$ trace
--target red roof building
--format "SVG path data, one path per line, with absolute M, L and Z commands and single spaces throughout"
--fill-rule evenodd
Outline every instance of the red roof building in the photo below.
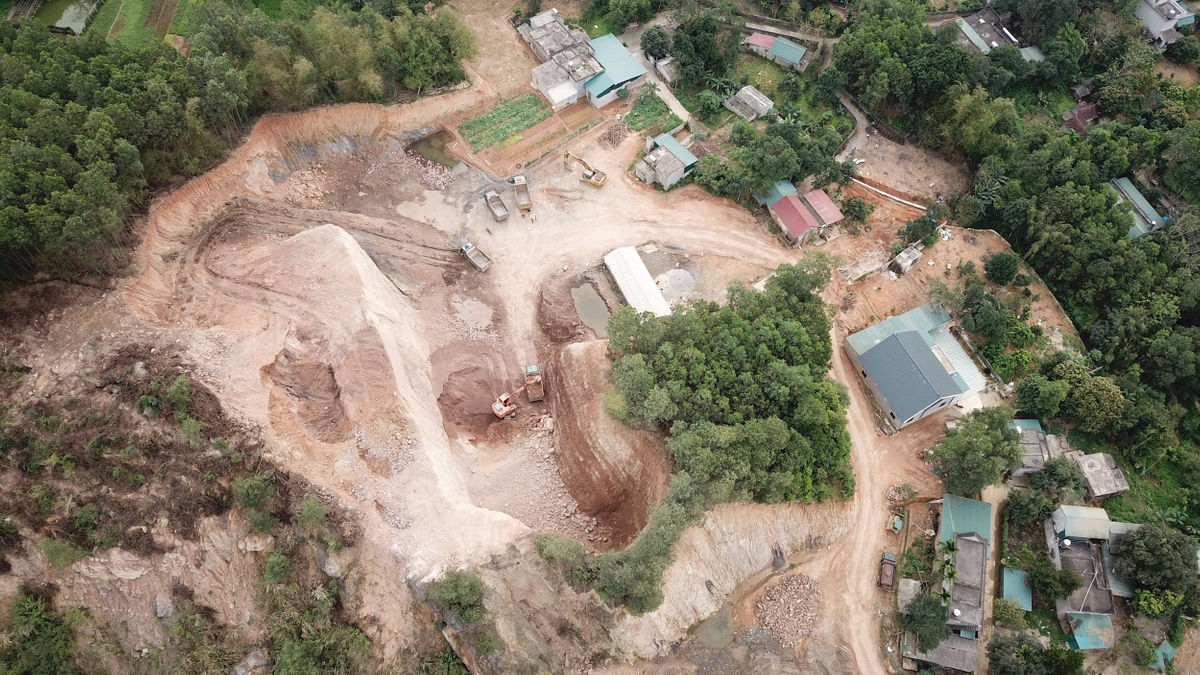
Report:
M 789 242 L 793 244 L 803 244 L 807 238 L 820 231 L 822 225 L 812 211 L 795 195 L 787 195 L 771 206 L 770 211 L 783 230 Z
M 773 46 L 776 40 L 775 36 L 768 35 L 761 33 L 753 33 L 743 40 L 743 45 L 750 47 L 757 47 L 763 50 L 769 51 Z
M 844 219 L 844 215 L 840 211 L 829 196 L 822 189 L 816 189 L 807 193 L 802 196 L 803 201 L 808 205 L 819 220 L 821 226 L 829 226 L 837 223 Z

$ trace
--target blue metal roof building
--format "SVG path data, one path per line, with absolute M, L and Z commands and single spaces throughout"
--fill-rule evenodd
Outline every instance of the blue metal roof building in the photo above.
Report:
M 641 63 L 619 40 L 616 36 L 611 33 L 588 41 L 594 57 L 605 70 L 587 81 L 585 86 L 594 105 L 601 107 L 615 99 L 619 89 L 647 74 L 647 70 Z
M 951 317 L 939 303 L 930 303 L 891 318 L 846 337 L 847 352 L 867 384 L 880 408 L 894 428 L 899 429 L 960 400 L 968 394 L 982 390 L 986 384 L 986 379 L 949 329 Z
M 943 498 L 942 514 L 939 529 L 939 541 L 951 541 L 956 535 L 975 533 L 988 540 L 990 549 L 990 538 L 992 534 L 992 508 L 990 504 L 980 501 L 947 494 Z
M 664 133 L 655 138 L 653 142 L 656 146 L 662 147 L 679 159 L 684 166 L 686 171 L 690 171 L 695 167 L 699 160 L 696 156 L 671 135 Z
M 1107 649 L 1115 646 L 1115 632 L 1109 615 L 1089 612 L 1068 612 L 1067 616 L 1072 630 L 1067 642 L 1073 649 L 1082 650 Z
M 777 202 L 787 196 L 799 196 L 794 184 L 787 180 L 780 180 L 771 185 L 764 193 L 754 195 L 755 200 L 760 204 L 769 207 L 773 206 Z
M 1031 589 L 1026 572 L 1013 569 L 1003 568 L 1002 585 L 1003 597 L 1014 602 L 1024 611 L 1032 611 L 1032 600 Z

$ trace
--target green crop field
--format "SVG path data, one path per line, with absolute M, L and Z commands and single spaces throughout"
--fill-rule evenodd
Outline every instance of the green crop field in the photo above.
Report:
M 550 116 L 551 112 L 543 101 L 536 94 L 529 94 L 508 101 L 479 116 L 466 121 L 459 127 L 459 131 L 476 152 L 506 140 L 535 125 Z
M 646 131 L 648 135 L 656 135 L 670 130 L 682 123 L 680 119 L 672 113 L 666 103 L 654 93 L 645 90 L 634 104 L 626 117 L 626 121 L 631 129 L 637 131 Z
M 153 28 L 146 26 L 154 0 L 106 0 L 87 29 L 119 41 L 131 48 L 141 48 L 151 43 L 154 39 Z

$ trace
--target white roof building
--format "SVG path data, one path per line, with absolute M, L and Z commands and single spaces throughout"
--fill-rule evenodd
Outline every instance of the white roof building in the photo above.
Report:
M 626 246 L 614 250 L 604 256 L 604 261 L 626 300 L 638 313 L 649 312 L 657 316 L 666 316 L 671 314 L 671 309 L 634 246 Z

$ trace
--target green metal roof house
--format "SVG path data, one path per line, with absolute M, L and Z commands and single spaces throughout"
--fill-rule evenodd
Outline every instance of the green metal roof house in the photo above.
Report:
M 1051 518 L 1055 533 L 1061 538 L 1084 540 L 1098 540 L 1107 541 L 1110 536 L 1110 520 L 1105 510 L 1100 508 L 1063 505 L 1054 511 Z
M 1118 193 L 1122 201 L 1127 201 L 1132 205 L 1134 224 L 1128 231 L 1128 238 L 1135 238 L 1162 228 L 1165 224 L 1165 220 L 1150 204 L 1128 177 L 1122 177 L 1113 180 L 1111 184 Z
M 1071 629 L 1071 634 L 1068 638 L 1068 643 L 1073 649 L 1082 650 L 1109 649 L 1115 646 L 1115 632 L 1109 615 L 1086 612 L 1071 612 L 1067 614 Z
M 641 63 L 619 40 L 616 36 L 611 33 L 588 41 L 594 57 L 605 70 L 589 80 L 585 86 L 591 101 L 598 109 L 617 99 L 620 89 L 638 80 L 647 74 L 647 70 Z
M 777 37 L 774 42 L 768 53 L 768 58 L 783 66 L 794 69 L 798 69 L 802 68 L 804 58 L 808 50 L 804 47 L 793 42 L 783 37 Z
M 770 207 L 780 200 L 789 195 L 799 197 L 798 192 L 793 183 L 787 180 L 781 180 L 776 182 L 763 193 L 754 195 L 755 200 L 760 204 L 765 206 Z
M 929 303 L 846 337 L 847 353 L 867 385 L 880 409 L 896 430 L 957 402 L 969 394 L 982 390 L 986 384 L 986 380 L 949 329 L 951 317 L 939 303 Z
M 1156 661 L 1148 667 L 1152 670 L 1166 670 L 1166 662 L 1173 661 L 1176 655 L 1176 651 L 1175 647 L 1171 645 L 1169 641 L 1164 641 L 1162 645 L 1156 650 Z
M 939 541 L 947 541 L 954 539 L 956 535 L 975 533 L 989 541 L 989 551 L 992 531 L 992 507 L 989 503 L 949 494 L 943 496 L 942 514 L 939 529 Z

